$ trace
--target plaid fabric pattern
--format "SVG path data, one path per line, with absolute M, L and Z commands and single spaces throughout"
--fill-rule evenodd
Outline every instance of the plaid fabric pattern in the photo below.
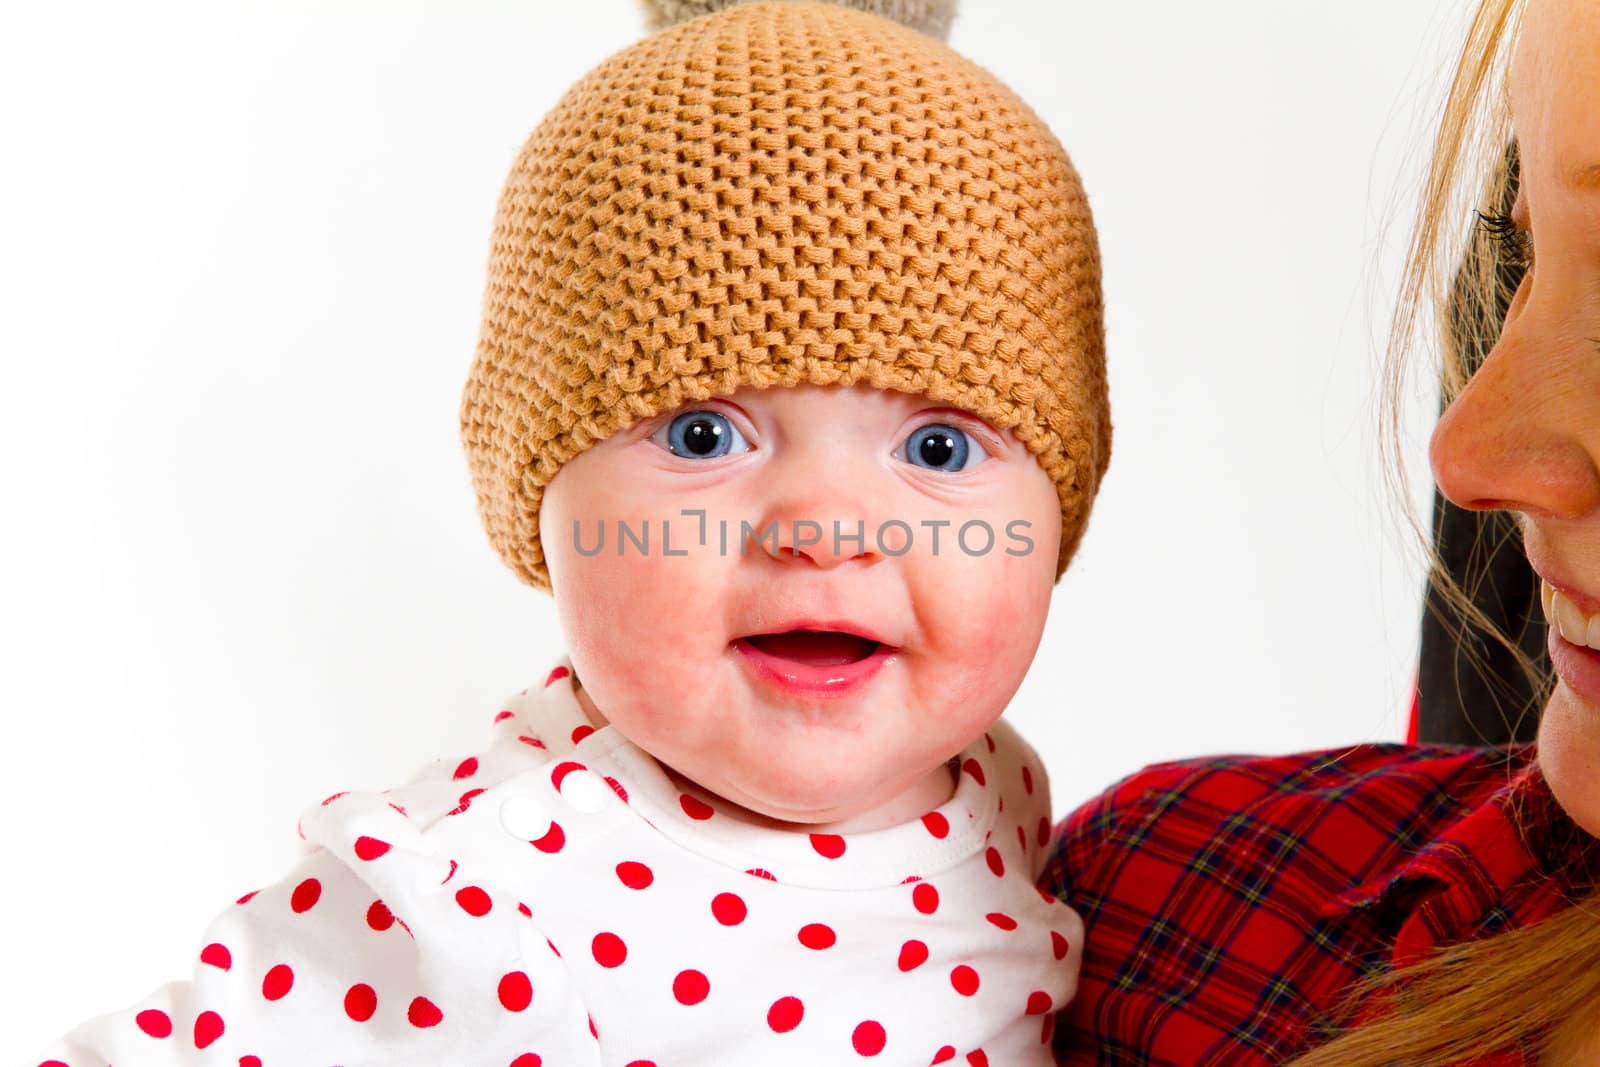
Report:
M 1316 1044 L 1352 984 L 1376 968 L 1409 963 L 1435 947 L 1539 920 L 1591 886 L 1595 840 L 1577 828 L 1554 801 L 1527 745 L 1502 748 L 1372 745 L 1277 757 L 1218 757 L 1156 765 L 1124 780 L 1067 818 L 1057 829 L 1041 885 L 1080 911 L 1088 929 L 1078 996 L 1059 1018 L 1055 1046 L 1062 1065 L 1244 1066 L 1280 1063 Z M 1532 1064 L 1531 1055 L 1512 1053 L 1479 1060 L 1480 1067 Z

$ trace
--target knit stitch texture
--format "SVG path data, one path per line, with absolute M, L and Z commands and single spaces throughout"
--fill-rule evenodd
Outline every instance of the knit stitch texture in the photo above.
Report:
M 536 127 L 515 159 L 496 209 L 479 341 L 460 409 L 460 426 L 481 516 L 493 547 L 525 584 L 550 589 L 537 522 L 544 489 L 572 456 L 644 418 L 746 387 L 860 384 L 912 394 L 971 412 L 1016 435 L 1058 487 L 1063 526 L 1055 579 L 1064 571 L 1081 538 L 1110 450 L 1099 253 L 1089 205 L 1067 152 L 1031 108 L 989 72 L 928 35 L 883 17 L 825 2 L 765 0 L 735 6 L 667 28 L 613 55 L 573 85 Z

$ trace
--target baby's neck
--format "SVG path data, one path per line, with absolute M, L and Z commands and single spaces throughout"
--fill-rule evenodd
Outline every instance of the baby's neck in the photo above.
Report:
M 776 819 L 725 800 L 741 820 L 765 828 L 795 832 L 844 834 L 865 833 L 883 829 L 913 820 L 949 801 L 956 791 L 959 773 L 956 759 L 952 759 L 935 768 L 915 785 L 887 803 L 849 818 L 826 823 L 802 823 Z M 579 683 L 575 692 L 581 708 L 596 730 L 608 726 L 609 722 L 592 701 L 583 686 Z M 678 789 L 703 788 L 658 759 L 659 766 Z

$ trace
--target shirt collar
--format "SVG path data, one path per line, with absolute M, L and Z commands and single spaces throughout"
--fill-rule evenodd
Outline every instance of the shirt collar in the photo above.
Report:
M 611 725 L 594 728 L 575 695 L 580 683 L 571 656 L 563 651 L 554 657 L 542 688 L 524 692 L 523 722 L 547 736 L 527 739 L 568 764 L 601 774 L 624 801 L 657 832 L 693 852 L 723 865 L 791 885 L 830 889 L 868 889 L 894 886 L 940 874 L 988 847 L 1001 809 L 1000 778 L 1012 781 L 1018 741 L 1002 720 L 960 754 L 955 794 L 941 806 L 919 818 L 879 830 L 851 834 L 831 835 L 769 829 L 737 818 L 727 801 L 692 784 L 681 792 L 654 758 Z
M 1452 898 L 1451 910 L 1467 921 L 1482 917 L 1519 887 L 1546 900 L 1518 917 L 1529 922 L 1600 885 L 1600 842 L 1577 826 L 1556 800 L 1535 759 L 1533 745 L 1506 748 L 1507 781 L 1484 802 L 1465 812 L 1399 865 L 1338 895 L 1327 911 L 1382 910 L 1415 911 L 1426 900 L 1443 896 Z

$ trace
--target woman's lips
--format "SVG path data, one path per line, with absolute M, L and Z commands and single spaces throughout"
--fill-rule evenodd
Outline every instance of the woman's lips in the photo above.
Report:
M 741 661 L 754 678 L 765 686 L 787 696 L 834 699 L 853 695 L 862 690 L 897 650 L 852 634 L 834 632 L 788 631 L 783 633 L 750 635 L 733 642 Z
M 1566 641 L 1556 626 L 1550 626 L 1548 633 L 1548 649 L 1552 662 L 1561 681 L 1590 707 L 1600 709 L 1600 651 Z

